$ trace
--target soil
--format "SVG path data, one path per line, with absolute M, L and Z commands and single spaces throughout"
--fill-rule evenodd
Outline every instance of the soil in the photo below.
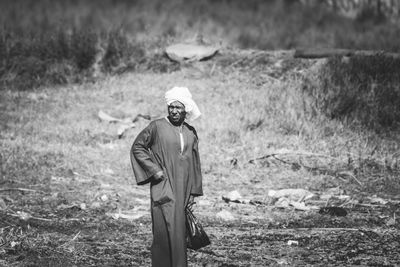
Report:
M 195 212 L 201 221 L 212 242 L 211 246 L 195 251 L 189 251 L 188 257 L 191 266 L 318 266 L 322 265 L 335 266 L 397 266 L 400 262 L 399 240 L 400 234 L 398 221 L 389 226 L 387 222 L 393 212 L 398 212 L 400 204 L 372 205 L 346 207 L 347 216 L 338 216 L 317 213 L 318 211 L 298 211 L 291 208 L 280 209 L 271 205 L 257 204 L 257 205 L 227 202 L 217 198 L 204 197 L 197 205 Z M 2 193 L 3 199 L 12 199 L 7 210 L 0 212 L 0 226 L 1 232 L 0 249 L 1 263 L 5 266 L 150 266 L 151 222 L 147 204 L 136 204 L 136 210 L 143 210 L 143 216 L 137 219 L 112 218 L 108 212 L 115 211 L 116 199 L 109 199 L 85 208 L 78 205 L 65 205 L 61 203 L 71 203 L 75 197 L 44 190 L 28 192 L 14 190 Z M 215 209 L 228 211 L 237 219 L 228 221 L 215 217 Z M 13 211 L 22 210 L 28 208 L 35 217 L 23 216 Z

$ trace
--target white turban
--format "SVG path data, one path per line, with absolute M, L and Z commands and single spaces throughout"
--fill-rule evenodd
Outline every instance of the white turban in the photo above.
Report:
M 188 88 L 184 87 L 173 87 L 172 89 L 168 90 L 165 94 L 165 98 L 167 105 L 169 105 L 173 102 L 175 101 L 179 101 L 181 103 L 185 106 L 185 110 L 187 114 L 186 118 L 191 121 L 192 121 L 198 118 L 201 114 L 201 113 L 198 107 L 194 101 L 193 102 L 192 96 Z

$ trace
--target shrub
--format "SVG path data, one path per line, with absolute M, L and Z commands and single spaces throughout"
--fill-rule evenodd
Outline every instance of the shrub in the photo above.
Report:
M 77 30 L 74 30 L 71 37 L 71 49 L 72 57 L 77 66 L 79 70 L 83 70 L 87 69 L 92 66 L 95 61 L 97 53 L 97 45 L 99 41 L 98 39 L 98 35 L 92 31 L 86 30 L 81 31 Z
M 356 56 L 348 58 L 335 57 L 327 60 L 308 75 L 303 85 L 303 90 L 309 95 L 311 100 L 310 107 L 315 111 L 319 111 L 329 117 L 363 125 L 376 130 L 383 128 L 399 126 L 400 120 L 400 59 L 377 54 L 373 56 Z
M 145 49 L 140 44 L 133 42 L 128 39 L 128 35 L 121 29 L 117 29 L 110 32 L 107 37 L 107 44 L 104 56 L 102 60 L 103 67 L 106 72 L 112 72 L 116 69 L 121 68 L 127 68 L 127 67 L 135 69 L 137 64 L 141 60 L 145 57 Z

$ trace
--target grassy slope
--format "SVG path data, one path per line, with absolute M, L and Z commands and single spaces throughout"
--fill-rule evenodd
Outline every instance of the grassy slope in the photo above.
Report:
M 165 115 L 164 91 L 174 85 L 189 86 L 204 116 L 194 123 L 201 140 L 200 149 L 203 167 L 205 196 L 201 198 L 197 211 L 206 223 L 214 244 L 207 253 L 218 253 L 212 256 L 200 253 L 190 253 L 191 262 L 198 264 L 232 262 L 241 266 L 239 262 L 247 257 L 254 264 L 273 263 L 277 260 L 254 255 L 271 255 L 276 258 L 285 257 L 292 264 L 303 263 L 304 258 L 295 260 L 296 255 L 304 255 L 301 249 L 283 252 L 272 243 L 265 243 L 267 228 L 312 225 L 342 226 L 367 225 L 368 221 L 360 220 L 355 214 L 342 222 L 321 218 L 316 220 L 313 214 L 289 211 L 283 213 L 272 208 L 241 205 L 227 205 L 220 198 L 231 190 L 238 190 L 245 198 L 267 202 L 268 189 L 303 188 L 316 192 L 338 185 L 355 198 L 360 198 L 360 192 L 386 194 L 396 191 L 397 180 L 382 168 L 374 173 L 365 164 L 366 158 L 379 167 L 382 160 L 393 155 L 393 136 L 384 138 L 368 132 L 350 130 L 341 123 L 322 119 L 309 122 L 299 110 L 297 90 L 292 90 L 302 83 L 296 70 L 288 71 L 276 79 L 266 74 L 273 68 L 273 73 L 281 73 L 283 66 L 302 63 L 288 58 L 290 53 L 263 53 L 270 62 L 246 68 L 217 65 L 211 72 L 213 61 L 196 63 L 183 67 L 181 71 L 168 74 L 131 73 L 118 77 L 109 77 L 98 82 L 54 88 L 45 88 L 29 92 L 1 91 L 1 183 L 4 188 L 11 187 L 28 188 L 39 191 L 28 193 L 15 191 L 1 193 L 8 208 L 3 215 L 3 255 L 7 256 L 3 263 L 32 261 L 36 264 L 79 265 L 148 264 L 150 236 L 147 187 L 136 187 L 129 163 L 129 149 L 136 135 L 149 122 L 142 119 L 121 140 L 116 137 L 117 125 L 99 121 L 97 113 L 101 110 L 120 118 L 145 114 L 157 117 Z M 337 170 L 341 169 L 358 170 L 357 178 L 364 184 L 359 186 L 350 176 L 345 179 L 272 160 L 249 164 L 249 160 L 268 154 L 285 151 L 289 153 L 280 157 L 291 162 Z M 125 212 L 144 213 L 145 217 L 133 223 L 111 220 L 105 213 L 119 211 Z M 230 226 L 219 221 L 214 215 L 221 210 L 230 210 L 238 220 Z M 234 55 L 249 60 L 254 52 L 241 52 L 223 51 L 214 61 L 223 62 Z M 26 228 L 26 221 L 5 214 L 14 214 L 18 211 L 25 211 L 36 217 L 53 220 L 50 222 L 32 219 L 28 221 L 32 228 Z M 235 254 L 230 243 L 240 237 L 240 228 L 250 230 L 250 235 L 242 236 Z M 299 234 L 275 233 L 278 244 Z M 249 249 L 255 240 L 264 245 Z M 310 245 L 314 245 L 311 237 L 303 237 Z M 9 247 L 12 241 L 19 242 L 14 248 Z M 331 263 L 344 261 L 332 257 Z M 368 156 L 376 145 L 374 157 Z M 313 154 L 305 157 L 297 152 Z M 82 203 L 86 203 L 86 209 L 82 210 Z
M 264 166 L 266 164 L 249 164 L 249 160 L 279 151 L 303 152 L 316 154 L 312 162 L 305 160 L 304 165 L 330 167 L 334 170 L 359 167 L 368 159 L 379 165 L 385 165 L 385 161 L 394 160 L 396 138 L 387 133 L 386 138 L 364 131 L 351 131 L 339 122 L 323 120 L 319 121 L 310 121 L 305 118 L 296 102 L 299 98 L 294 89 L 301 82 L 293 74 L 286 74 L 287 81 L 277 82 L 256 73 L 233 68 L 229 71 L 217 70 L 210 75 L 210 64 L 198 62 L 197 69 L 189 67 L 179 72 L 159 75 L 151 74 L 128 74 L 121 77 L 111 77 L 97 83 L 68 86 L 56 89 L 49 88 L 32 92 L 3 92 L 1 105 L 3 112 L 2 148 L 3 168 L 3 179 L 26 179 L 20 175 L 27 173 L 41 179 L 42 170 L 48 176 L 55 175 L 63 176 L 70 170 L 106 183 L 109 178 L 116 185 L 121 184 L 121 190 L 127 190 L 125 185 L 134 183 L 129 164 L 128 151 L 135 136 L 148 122 L 142 119 L 123 139 L 116 139 L 117 125 L 99 121 L 97 113 L 101 110 L 118 117 L 135 116 L 140 113 L 158 117 L 165 115 L 165 105 L 162 100 L 164 91 L 174 85 L 184 85 L 190 88 L 204 116 L 193 124 L 199 131 L 205 176 L 206 194 L 219 198 L 221 193 L 256 182 L 256 187 L 243 188 L 244 194 L 265 197 L 265 189 L 292 187 L 311 188 L 324 181 L 324 175 L 314 175 L 303 169 L 291 171 L 290 165 Z M 39 174 L 31 173 L 29 167 L 38 169 Z M 236 158 L 238 163 L 235 167 L 230 162 Z M 327 178 L 335 185 L 335 178 Z M 390 183 L 382 189 L 390 190 Z M 361 174 L 358 179 L 368 179 Z M 295 163 L 303 158 L 294 158 Z M 43 160 L 48 166 L 41 166 Z M 374 150 L 373 156 L 368 155 Z M 106 175 L 107 171 L 113 174 Z

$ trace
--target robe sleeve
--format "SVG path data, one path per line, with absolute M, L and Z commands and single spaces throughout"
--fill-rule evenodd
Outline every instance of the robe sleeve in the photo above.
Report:
M 193 157 L 194 177 L 194 181 L 191 191 L 191 195 L 198 196 L 202 196 L 203 194 L 202 183 L 202 179 L 201 166 L 199 153 L 198 146 L 198 140 L 196 135 L 195 141 L 193 147 Z
M 134 174 L 138 185 L 142 185 L 150 182 L 152 176 L 158 172 L 163 170 L 154 162 L 151 150 L 150 149 L 154 141 L 156 133 L 156 127 L 155 123 L 150 123 L 136 138 L 131 148 L 130 155 L 131 163 Z

